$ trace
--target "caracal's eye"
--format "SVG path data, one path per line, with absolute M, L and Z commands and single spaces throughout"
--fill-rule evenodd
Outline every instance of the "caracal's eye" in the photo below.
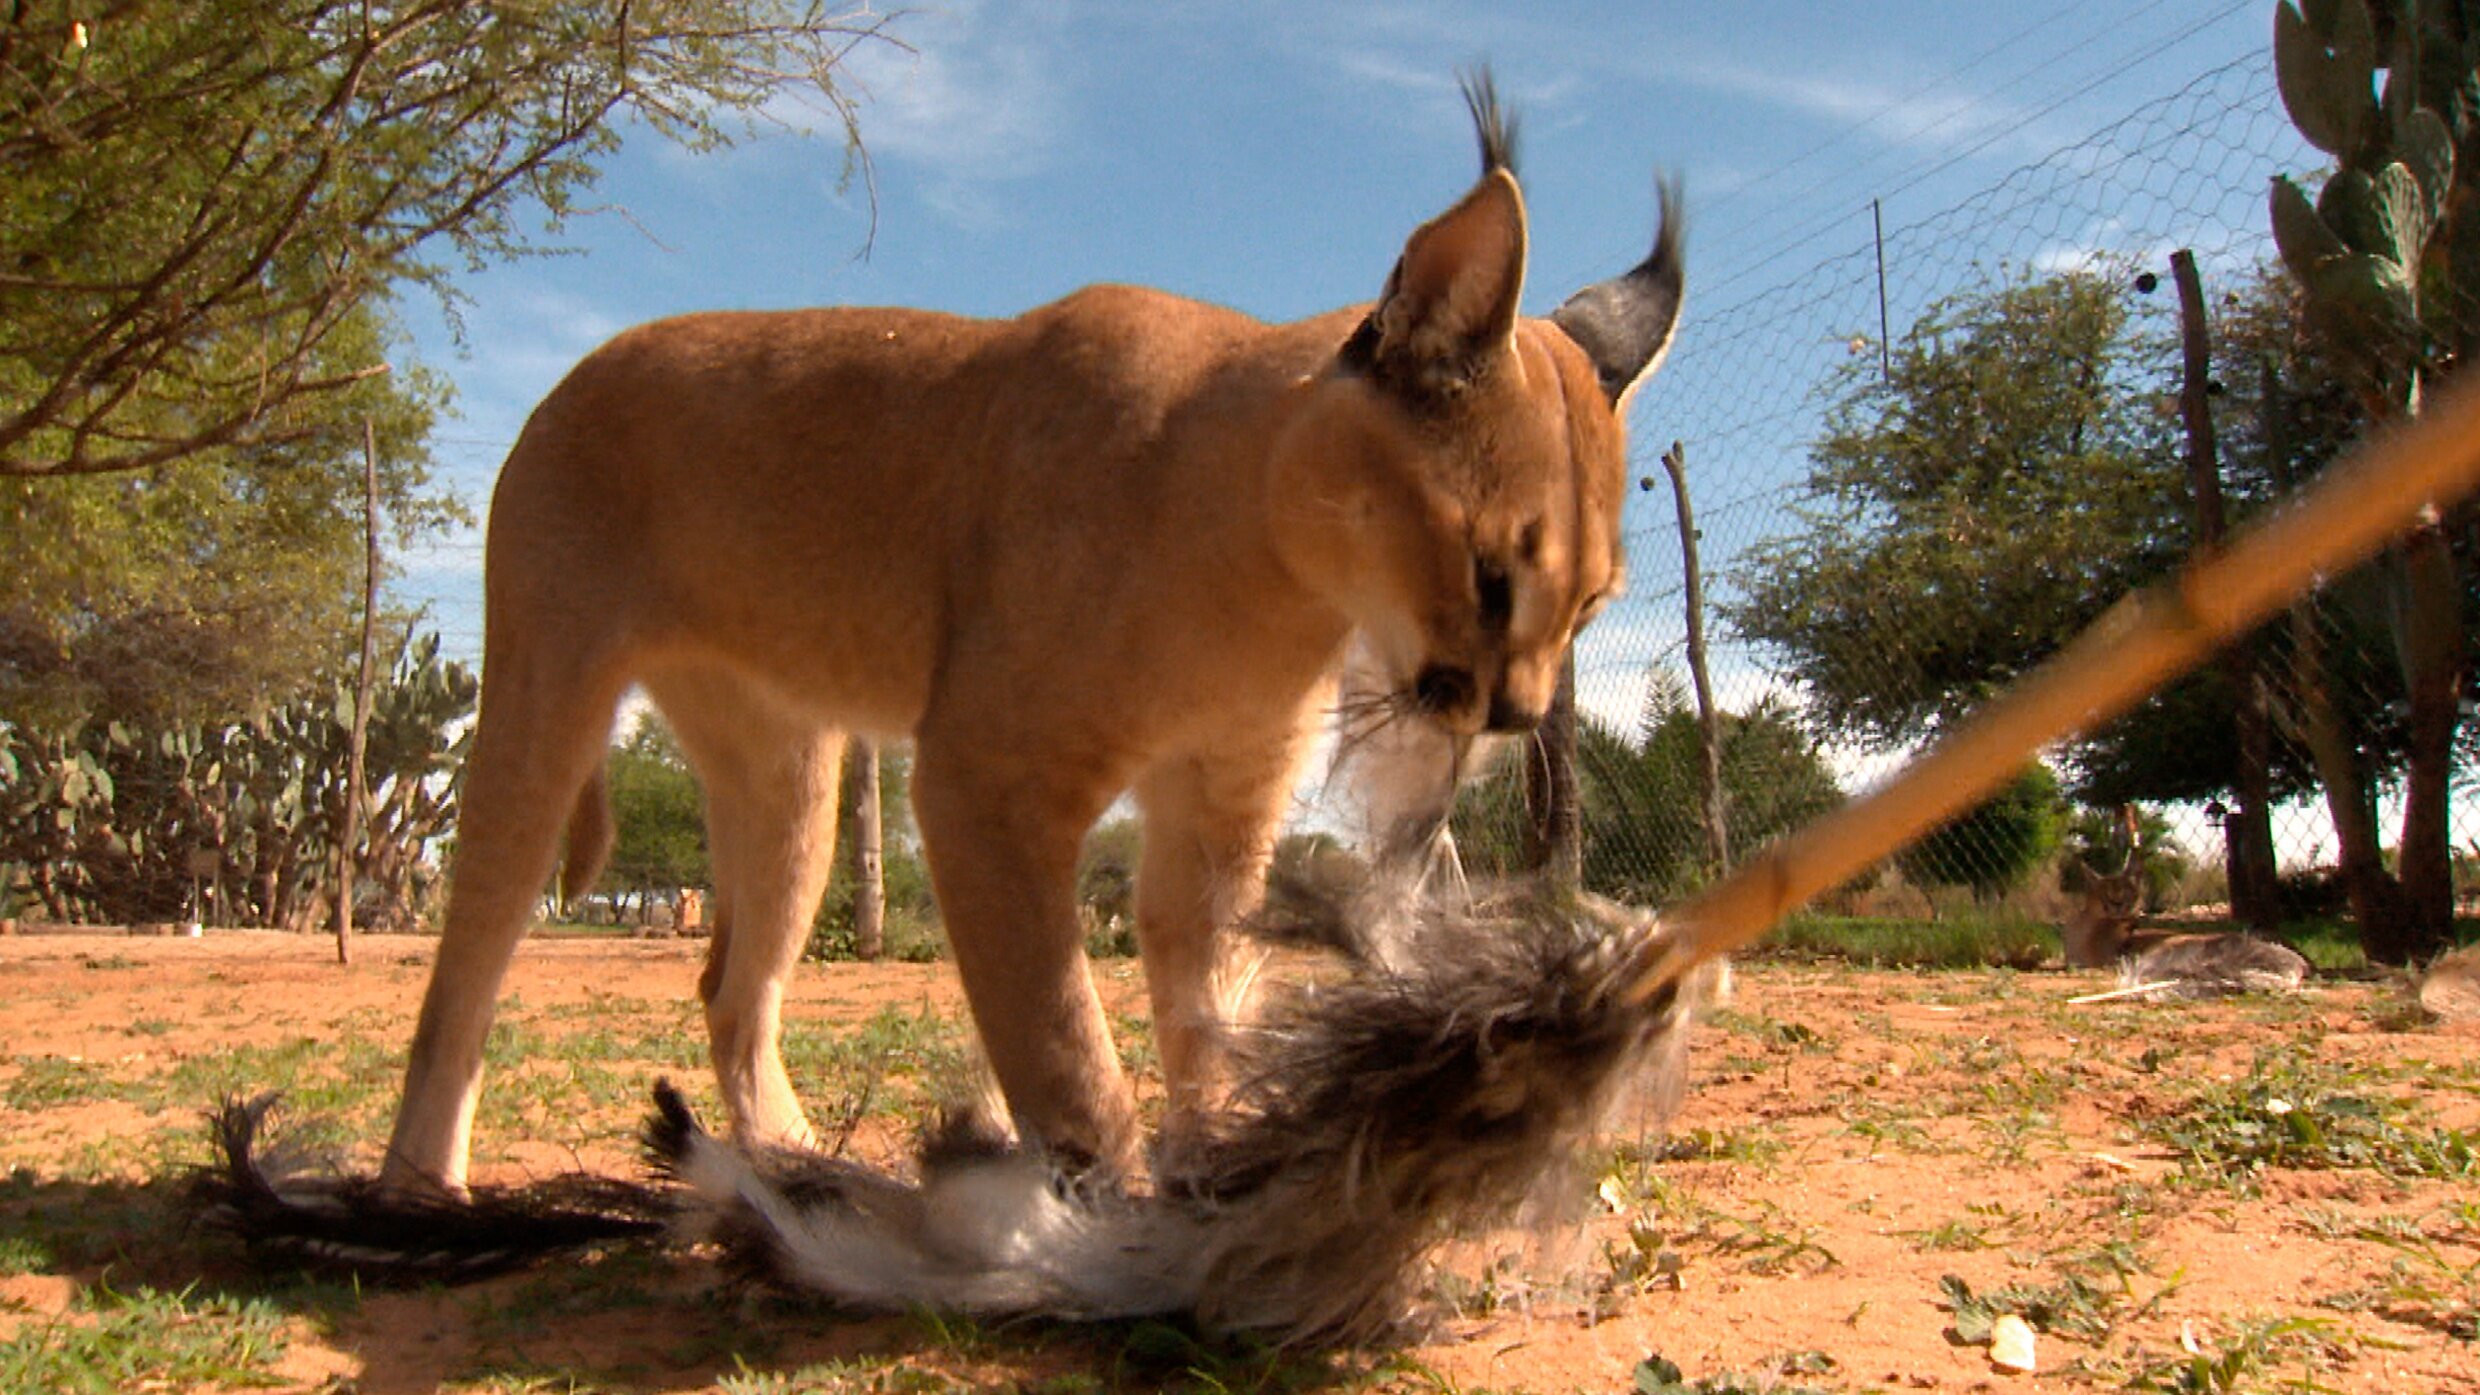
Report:
M 1608 590 L 1595 593 L 1587 598 L 1580 609 L 1575 624 L 1575 629 L 1580 631 L 1594 620 L 1604 609 L 1614 593 Z
M 1489 558 L 1477 555 L 1474 559 L 1474 583 L 1480 625 L 1487 632 L 1503 632 L 1511 625 L 1513 611 L 1513 581 L 1504 568 Z

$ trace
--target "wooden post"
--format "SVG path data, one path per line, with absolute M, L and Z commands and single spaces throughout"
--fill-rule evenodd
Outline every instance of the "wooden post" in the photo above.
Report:
M 885 908 L 880 754 L 875 741 L 854 737 L 850 750 L 855 762 L 853 826 L 855 873 L 854 912 L 855 954 L 862 961 L 875 961 L 883 957 Z
M 2237 746 L 2233 809 L 2224 822 L 2226 868 L 2234 920 L 2270 932 L 2280 921 L 2270 806 L 2271 713 L 2269 696 L 2250 639 L 2240 639 L 2223 650 L 2219 662 L 2234 697 L 2233 728 Z M 2210 342 L 2200 281 L 2192 251 L 2180 248 L 2170 259 L 2179 299 L 2183 350 L 2181 405 L 2186 438 L 2186 462 L 2197 554 L 2220 549 L 2226 532 L 2215 427 L 2210 406 Z
M 338 964 L 349 965 L 354 900 L 361 862 L 359 846 L 361 808 L 364 798 L 366 745 L 371 706 L 375 649 L 375 610 L 380 568 L 375 428 L 367 416 L 364 423 L 365 507 L 365 567 L 359 663 L 340 836 L 334 921 Z
M 1710 873 L 1717 875 L 1728 872 L 1731 865 L 1725 793 L 1722 780 L 1722 739 L 1719 713 L 1711 686 L 1703 621 L 1703 602 L 1699 543 L 1685 471 L 1683 443 L 1675 441 L 1661 459 L 1671 481 L 1682 551 L 1687 658 L 1697 710 L 1700 748 L 1699 789 Z
M 1576 766 L 1578 738 L 1573 648 L 1564 658 L 1551 704 L 1531 743 L 1533 757 L 1527 764 L 1527 801 L 1533 818 L 1529 852 L 1531 863 L 1561 889 L 1571 891 L 1581 888 L 1581 820 L 1580 793 Z

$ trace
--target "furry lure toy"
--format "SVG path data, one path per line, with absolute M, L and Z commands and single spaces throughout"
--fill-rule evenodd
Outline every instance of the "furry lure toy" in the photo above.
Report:
M 1363 1340 L 1391 1333 L 1410 1311 L 1413 1275 L 1441 1241 L 1507 1220 L 1538 1192 L 1621 1090 L 1678 1037 L 1686 979 L 1698 966 L 1752 942 L 1785 913 L 1969 808 L 2044 746 L 2119 713 L 2328 575 L 2341 571 L 2480 481 L 2480 383 L 2473 383 L 2363 450 L 2234 543 L 2120 605 L 2085 635 L 1884 784 L 1768 849 L 1704 893 L 1655 919 L 1590 899 L 1490 904 L 1468 911 L 1414 903 L 1403 969 L 1372 967 L 1295 991 L 1239 1038 L 1239 1095 L 1217 1128 L 1164 1162 L 1150 1192 L 1072 1179 L 1042 1157 L 964 1125 L 940 1135 L 912 1180 L 818 1155 L 739 1150 L 704 1133 L 667 1088 L 647 1136 L 671 1190 L 599 1183 L 587 1207 L 553 1196 L 483 1192 L 473 1205 L 403 1206 L 365 1184 L 301 1183 L 271 1174 L 253 1154 L 261 1107 L 234 1106 L 221 1128 L 222 1161 L 199 1182 L 204 1202 L 263 1254 L 389 1272 L 392 1254 L 427 1256 L 428 1273 L 459 1272 L 455 1252 L 479 1252 L 494 1267 L 555 1247 L 642 1234 L 666 1212 L 758 1270 L 853 1306 L 1096 1319 L 1179 1312 L 1209 1328 L 1304 1344 Z

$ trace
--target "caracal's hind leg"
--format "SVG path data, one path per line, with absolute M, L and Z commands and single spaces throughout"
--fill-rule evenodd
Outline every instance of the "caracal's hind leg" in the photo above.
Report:
M 912 778 L 914 805 L 941 913 L 986 1055 L 1018 1129 L 1065 1159 L 1126 1170 L 1138 1160 L 1133 1103 L 1091 978 L 1074 905 L 1075 868 L 1085 831 L 1111 798 L 1107 780 L 1079 780 L 1055 754 L 964 720 L 949 728 L 925 728 L 919 738 Z
M 404 1094 L 381 1173 L 383 1184 L 397 1191 L 460 1194 L 464 1186 L 485 1041 L 504 974 L 557 861 L 562 832 L 580 793 L 604 756 L 622 681 L 618 674 L 567 653 L 547 654 L 509 648 L 488 650 L 480 713 L 461 791 L 457 847 L 446 917 L 408 1060 Z
M 649 682 L 649 690 L 674 727 L 703 782 L 720 911 L 699 986 L 718 1085 L 737 1140 L 810 1147 L 817 1140 L 782 1062 L 779 1045 L 783 994 L 802 950 L 832 868 L 844 735 L 791 712 L 750 687 L 725 677 L 665 675 Z
M 1188 1126 L 1220 1104 L 1225 1083 L 1220 1062 L 1222 1036 L 1244 990 L 1246 974 L 1231 960 L 1229 931 L 1260 906 L 1278 827 L 1293 785 L 1300 743 L 1286 737 L 1205 757 L 1176 758 L 1148 773 L 1136 786 L 1144 821 L 1144 842 L 1136 893 L 1137 928 L 1151 1003 L 1154 1035 L 1168 1090 L 1167 1142 L 1176 1146 Z

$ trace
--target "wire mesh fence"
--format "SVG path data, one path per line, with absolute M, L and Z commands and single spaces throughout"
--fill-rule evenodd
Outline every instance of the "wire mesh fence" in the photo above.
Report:
M 1789 263 L 1766 248 L 1696 248 L 1722 274 L 1696 288 L 1681 342 L 1634 412 L 1640 482 L 1626 529 L 1634 591 L 1582 640 L 1576 660 L 1587 885 L 1659 902 L 1867 784 L 2132 587 L 2167 572 L 2199 539 L 2184 356 L 2190 320 L 2210 345 L 2199 393 L 2217 437 L 2214 477 L 2233 521 L 2265 506 L 2367 427 L 2371 384 L 2314 346 L 2276 251 L 2266 192 L 2279 174 L 2313 184 L 2335 161 L 2301 139 L 2264 57 L 2222 66 L 1954 204 L 1911 217 L 1863 205 L 1834 239 L 1794 228 L 1793 239 L 1837 244 L 1822 258 Z M 2220 666 L 2088 742 L 2056 750 L 2005 794 L 1846 897 L 1850 909 L 1928 909 L 1945 896 L 2009 897 L 2051 916 L 2104 873 L 2137 868 L 2154 905 L 2222 902 L 2230 868 L 2290 911 L 2315 909 L 2354 833 L 2390 842 L 2411 775 L 2402 557 L 2338 580 Z M 1483 865 L 1517 856 L 1522 780 L 1500 775 L 1476 792 L 1458 830 Z M 1691 591 L 1700 589 L 1712 733 L 1691 684 Z M 2202 314 L 2182 314 L 2170 256 L 2191 253 Z M 2433 801 L 2462 835 L 2474 812 L 2460 797 Z M 2235 774 L 2252 740 L 2261 787 Z
M 1942 208 L 1860 205 L 1841 226 L 1796 225 L 1742 246 L 1695 247 L 1690 311 L 1669 363 L 1634 408 L 1639 483 L 1625 520 L 1633 589 L 1584 636 L 1575 659 L 1584 878 L 1591 888 L 1658 905 L 1863 788 L 2098 614 L 2211 537 L 2201 493 L 2210 479 L 2231 525 L 2272 504 L 2417 388 L 2368 365 L 2468 358 L 2472 305 L 2449 306 L 2453 342 L 2354 359 L 2347 341 L 2428 333 L 2366 316 L 2318 327 L 2279 254 L 2266 190 L 2284 174 L 2315 184 L 2337 161 L 2303 138 L 2264 56 L 2226 64 Z M 2473 749 L 2460 717 L 2470 698 L 2473 527 L 2458 515 L 2430 543 L 2330 584 L 2222 664 L 2091 739 L 2054 751 L 1984 810 L 1920 845 L 1844 899 L 1854 911 L 1931 909 L 1939 897 L 2011 898 L 2047 915 L 2100 882 L 2136 876 L 2155 905 L 2314 897 L 2357 849 L 2368 866 L 2406 820 L 2444 819 L 2449 850 L 2480 827 L 2457 785 Z M 1532 817 L 1520 758 L 1469 790 L 1455 821 L 1467 864 L 1483 871 L 1527 860 Z M 71 804 L 21 759 L 0 783 L 47 844 L 83 836 L 51 805 Z M 615 880 L 645 902 L 687 883 L 672 864 L 638 866 L 624 847 Z M 2418 759 L 2441 710 L 2420 674 L 2444 672 L 2444 765 Z M 2439 225 L 2444 208 L 2377 199 L 2392 232 L 2413 211 Z M 2474 267 L 2454 264 L 2437 284 L 2467 298 Z M 2446 620 L 2416 618 L 2442 576 Z M 186 861 L 156 900 L 190 895 Z M 2388 118 L 2418 163 L 2416 123 Z M 2452 255 L 2480 258 L 2467 225 Z

